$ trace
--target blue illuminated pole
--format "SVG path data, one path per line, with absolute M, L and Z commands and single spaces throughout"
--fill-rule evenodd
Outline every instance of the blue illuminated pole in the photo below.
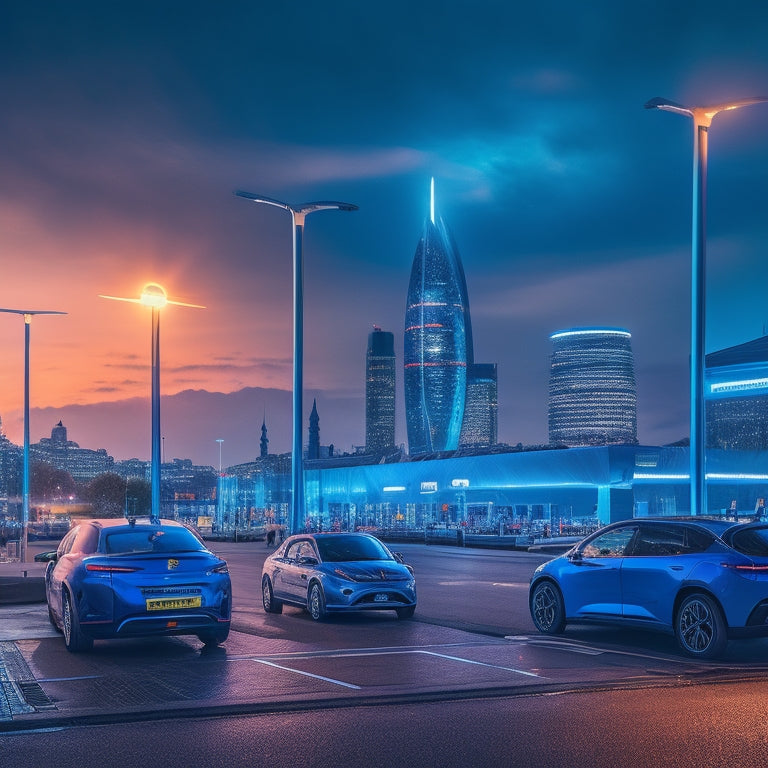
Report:
M 99 296 L 103 298 L 140 304 L 151 308 L 151 469 L 150 473 L 151 495 L 151 504 L 150 519 L 154 522 L 160 521 L 160 489 L 162 453 L 161 448 L 160 405 L 160 310 L 168 304 L 196 308 L 205 308 L 199 305 L 169 300 L 164 287 L 154 283 L 148 283 L 142 290 L 140 297 L 136 299 L 103 295 Z
M 157 523 L 160 519 L 160 498 L 162 457 L 161 442 L 160 401 L 160 314 L 159 307 L 152 305 L 151 312 L 151 434 L 151 508 L 150 519 Z
M 24 396 L 23 419 L 23 457 L 22 480 L 22 529 L 20 543 L 20 559 L 22 563 L 26 562 L 28 538 L 30 498 L 30 430 L 29 426 L 30 394 L 30 328 L 33 315 L 46 314 L 66 314 L 65 312 L 41 310 L 21 310 L 0 308 L 0 311 L 15 314 L 23 315 L 25 324 L 24 347 Z
M 334 201 L 320 201 L 293 205 L 260 195 L 238 190 L 234 195 L 256 202 L 278 207 L 290 212 L 293 226 L 293 385 L 292 401 L 293 417 L 292 442 L 292 493 L 290 533 L 297 533 L 303 526 L 304 494 L 303 477 L 302 434 L 303 360 L 303 232 L 306 215 L 321 210 L 332 210 L 353 211 L 358 209 L 356 205 Z
M 704 389 L 705 369 L 706 299 L 706 193 L 708 150 L 708 131 L 714 116 L 722 111 L 727 111 L 757 103 L 765 102 L 766 98 L 750 98 L 708 107 L 688 107 L 657 97 L 644 104 L 646 109 L 658 109 L 674 112 L 692 118 L 694 130 L 693 151 L 692 249 L 691 284 L 691 349 L 690 382 L 690 510 L 692 515 L 708 513 L 705 461 L 706 452 L 705 393 Z

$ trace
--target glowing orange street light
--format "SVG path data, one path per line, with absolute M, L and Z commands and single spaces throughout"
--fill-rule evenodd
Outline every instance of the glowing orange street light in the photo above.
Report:
M 206 308 L 200 305 L 170 300 L 164 288 L 157 283 L 148 283 L 143 288 L 139 298 L 130 298 L 102 295 L 102 298 L 140 304 L 151 308 L 152 316 L 152 348 L 151 357 L 152 363 L 151 386 L 151 420 L 152 430 L 151 453 L 151 519 L 158 522 L 160 518 L 160 481 L 161 459 L 160 402 L 160 363 L 159 340 L 159 318 L 160 310 L 169 304 L 195 308 Z

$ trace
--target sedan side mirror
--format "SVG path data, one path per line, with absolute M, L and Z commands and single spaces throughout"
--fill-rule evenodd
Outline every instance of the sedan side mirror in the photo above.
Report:
M 571 562 L 578 563 L 582 562 L 583 558 L 582 552 L 578 550 L 575 550 L 568 554 L 568 558 Z
M 299 558 L 298 562 L 300 565 L 313 566 L 318 565 L 319 562 L 317 558 L 310 556 L 303 556 Z

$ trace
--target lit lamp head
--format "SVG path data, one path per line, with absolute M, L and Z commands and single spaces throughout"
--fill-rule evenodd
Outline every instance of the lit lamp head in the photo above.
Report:
M 697 124 L 709 127 L 714 116 L 723 111 L 730 111 L 749 105 L 766 102 L 768 99 L 761 97 L 752 97 L 710 106 L 687 107 L 661 97 L 655 97 L 644 105 L 646 109 L 658 109 L 677 113 L 693 118 Z
M 167 305 L 168 301 L 167 294 L 164 288 L 158 284 L 154 283 L 148 283 L 143 287 L 140 297 L 140 303 L 145 306 L 148 306 L 154 309 L 159 309 Z
M 161 309 L 168 305 L 172 305 L 196 308 L 205 308 L 204 306 L 190 303 L 175 301 L 168 298 L 167 293 L 163 287 L 156 283 L 147 283 L 142 289 L 141 293 L 139 298 L 118 297 L 100 294 L 99 296 L 102 298 L 139 304 L 155 309 Z

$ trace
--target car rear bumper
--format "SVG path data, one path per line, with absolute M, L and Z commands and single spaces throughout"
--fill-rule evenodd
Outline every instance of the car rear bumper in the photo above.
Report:
M 127 637 L 193 634 L 200 632 L 217 632 L 229 630 L 230 618 L 223 619 L 212 614 L 196 612 L 197 613 L 167 613 L 157 616 L 140 615 L 127 617 L 118 622 L 82 622 L 81 627 L 84 633 L 95 639 L 105 639 Z

